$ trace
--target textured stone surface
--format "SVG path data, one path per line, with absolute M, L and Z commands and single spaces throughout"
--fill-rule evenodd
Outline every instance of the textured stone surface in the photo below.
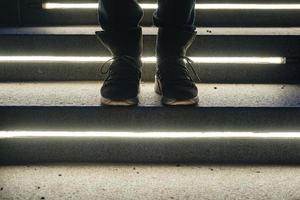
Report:
M 47 166 L 12 166 L 0 167 L 0 194 L 1 200 L 29 199 L 33 200 L 48 199 L 80 199 L 84 200 L 117 199 L 185 199 L 230 200 L 228 199 L 243 200 L 247 199 L 264 200 L 296 200 L 300 199 L 300 168 L 297 166 L 237 166 L 195 165 L 191 166 L 181 165 L 98 165 L 51 165 Z
M 0 83 L 0 106 L 100 106 L 100 92 L 101 82 L 89 82 L 79 81 L 77 82 L 54 82 Z M 270 84 L 198 84 L 200 99 L 199 107 L 300 107 L 300 85 Z M 141 106 L 160 106 L 160 97 L 154 93 L 154 87 L 153 83 L 143 83 L 140 96 Z
M 196 57 L 200 56 L 209 57 L 287 57 L 288 62 L 285 64 L 230 64 L 215 64 L 195 63 L 194 68 L 203 83 L 299 83 L 300 77 L 300 71 L 297 63 L 290 63 L 289 58 L 299 57 L 299 41 L 300 29 L 296 27 L 282 28 L 221 28 L 219 27 L 203 27 L 197 29 L 198 35 L 193 44 L 187 53 L 188 56 Z M 6 48 L 0 48 L 0 56 L 92 56 L 103 57 L 110 56 L 109 51 L 101 45 L 95 36 L 95 31 L 99 30 L 99 26 L 45 26 L 46 20 L 36 16 L 39 14 L 27 13 L 33 15 L 32 20 L 41 20 L 42 27 L 0 28 L 0 46 Z M 15 62 L 13 58 L 8 61 L 1 61 L 0 70 L 0 81 L 61 81 L 70 80 L 74 81 L 79 80 L 104 80 L 104 75 L 99 74 L 99 68 L 105 62 L 38 62 L 34 61 L 20 62 Z M 157 32 L 157 28 L 149 27 L 143 29 L 144 37 L 144 57 L 155 56 L 155 35 Z M 154 81 L 155 63 L 145 63 L 143 70 L 142 77 L 144 81 Z M 85 17 L 79 17 L 76 21 L 69 15 L 68 20 L 72 18 L 71 23 L 86 19 Z M 53 15 L 47 17 L 50 21 L 54 19 Z M 54 20 L 62 21 L 61 16 Z M 64 11 L 56 11 L 54 15 Z M 217 17 L 217 21 L 224 18 Z M 207 19 L 211 20 L 210 13 Z M 250 22 L 254 17 L 250 17 Z M 233 21 L 237 22 L 235 17 Z M 149 16 L 152 20 L 152 15 Z
M 151 132 L 155 131 L 178 132 L 268 132 L 300 132 L 299 85 L 263 85 L 241 84 L 237 85 L 215 84 L 202 84 L 198 85 L 200 93 L 200 103 L 198 107 L 180 108 L 169 108 L 161 106 L 159 97 L 153 92 L 153 83 L 142 83 L 141 105 L 133 108 L 106 107 L 100 106 L 100 82 L 48 82 L 44 83 L 0 83 L 0 131 L 65 131 L 69 132 L 78 131 L 106 131 Z M 58 138 L 46 139 L 42 137 L 33 139 L 11 138 L 0 140 L 0 161 L 5 163 L 73 161 L 78 162 L 149 162 L 165 163 L 176 162 L 189 162 L 263 163 L 300 163 L 299 139 L 272 139 L 268 138 L 238 139 L 194 139 L 154 140 L 132 139 L 125 140 L 121 138 L 107 140 L 90 138 L 82 139 Z
M 260 132 L 271 131 L 300 131 L 300 126 L 299 122 L 300 116 L 300 85 L 241 84 L 199 84 L 200 103 L 198 107 L 180 108 L 172 108 L 162 107 L 160 103 L 160 97 L 153 92 L 153 83 L 146 83 L 142 84 L 140 99 L 140 106 L 132 108 L 104 107 L 100 105 L 100 82 L 37 82 L 35 83 L 0 83 L 0 126 L 0 130 L 50 130 L 103 131 L 107 130 L 122 131 L 201 131 L 256 131 Z
M 0 35 L 4 35 L 9 34 L 9 35 L 16 34 L 27 35 L 32 35 L 36 34 L 37 35 L 41 34 L 52 35 L 58 34 L 77 35 L 94 35 L 97 30 L 98 32 L 101 28 L 98 26 L 66 26 L 68 27 L 54 26 L 48 27 L 19 27 L 1 28 Z M 261 28 L 257 27 L 253 28 L 238 28 L 234 27 L 230 28 L 214 27 L 204 27 L 202 28 L 197 28 L 197 34 L 200 35 L 300 35 L 300 28 L 296 27 L 278 28 L 270 27 L 272 28 Z M 157 34 L 157 28 L 153 27 L 143 27 L 143 35 L 153 35 Z

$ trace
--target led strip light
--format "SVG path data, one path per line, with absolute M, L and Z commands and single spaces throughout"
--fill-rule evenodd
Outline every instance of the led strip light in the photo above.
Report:
M 80 56 L 0 56 L 0 62 L 57 62 L 66 62 L 73 63 L 88 62 L 90 63 L 105 62 L 112 58 L 110 57 L 94 57 L 90 56 L 86 57 Z M 286 64 L 286 58 L 282 57 L 190 57 L 195 63 L 218 64 Z M 157 59 L 154 57 L 143 57 L 142 60 L 145 63 L 155 63 Z
M 195 5 L 195 9 L 200 10 L 299 10 L 300 8 L 300 4 L 240 4 L 228 3 L 226 4 L 197 4 Z M 46 9 L 98 9 L 98 4 L 96 3 L 52 3 L 48 2 L 43 4 L 43 8 Z M 157 9 L 158 5 L 156 4 L 140 4 L 141 8 L 146 9 L 144 10 L 151 9 L 149 10 Z
M 74 132 L 52 131 L 0 131 L 0 139 L 7 138 L 28 138 L 26 137 L 32 138 L 49 137 L 54 138 L 59 137 L 82 138 L 96 137 L 99 138 L 160 138 L 218 138 L 223 139 L 230 138 L 256 138 L 290 139 L 294 138 L 295 139 L 300 139 L 300 132 L 276 132 L 264 133 L 242 132 Z

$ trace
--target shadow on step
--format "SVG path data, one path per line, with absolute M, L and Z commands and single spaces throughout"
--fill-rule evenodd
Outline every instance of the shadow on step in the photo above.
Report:
M 175 108 L 153 107 L 120 108 L 98 107 L 0 107 L 1 119 L 0 130 L 31 130 L 44 131 L 48 130 L 61 131 L 183 131 L 187 132 L 192 131 L 252 131 L 256 132 L 273 131 L 277 132 L 288 131 L 300 131 L 300 107 L 279 107 L 269 108 L 261 107 L 257 108 L 253 107 L 238 107 L 234 108 L 226 107 L 211 107 Z

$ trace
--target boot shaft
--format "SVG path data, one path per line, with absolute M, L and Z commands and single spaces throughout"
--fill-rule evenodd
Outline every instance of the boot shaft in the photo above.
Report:
M 166 58 L 181 58 L 185 56 L 186 56 L 186 52 L 193 42 L 196 36 L 196 32 L 194 30 L 193 32 L 181 31 L 173 29 L 159 28 L 157 39 L 156 53 L 158 60 L 158 61 L 162 60 Z
M 113 56 L 114 57 L 125 56 L 129 56 L 138 59 L 141 57 L 143 48 L 143 42 L 142 31 L 141 27 L 140 27 L 129 30 L 123 31 L 102 31 L 96 32 L 96 36 L 105 47 L 110 51 Z

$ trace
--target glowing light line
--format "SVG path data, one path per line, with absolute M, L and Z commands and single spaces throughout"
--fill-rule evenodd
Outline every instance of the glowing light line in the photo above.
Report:
M 63 62 L 78 63 L 80 62 L 85 63 L 104 62 L 110 59 L 112 57 L 107 57 L 79 56 L 0 56 L 0 62 Z M 210 64 L 208 63 L 217 64 L 273 64 L 286 64 L 286 58 L 282 57 L 189 57 L 196 63 L 205 63 Z M 156 63 L 156 57 L 143 57 L 142 60 L 145 63 Z
M 49 137 L 54 138 L 59 137 L 82 138 L 96 137 L 97 138 L 158 138 L 218 138 L 223 139 L 229 138 L 227 139 L 234 138 L 259 138 L 288 139 L 295 138 L 300 139 L 300 132 L 276 132 L 264 133 L 242 132 L 74 132 L 52 131 L 0 131 L 0 139 L 7 138 L 32 138 Z
M 300 4 L 240 4 L 228 3 L 226 4 L 197 4 L 195 5 L 195 9 L 200 10 L 299 10 L 300 8 Z M 43 8 L 46 9 L 98 9 L 98 4 L 96 3 L 52 3 L 48 2 L 43 4 Z M 157 9 L 158 5 L 156 4 L 140 4 L 141 8 L 146 9 L 144 10 L 151 9 L 149 10 Z

